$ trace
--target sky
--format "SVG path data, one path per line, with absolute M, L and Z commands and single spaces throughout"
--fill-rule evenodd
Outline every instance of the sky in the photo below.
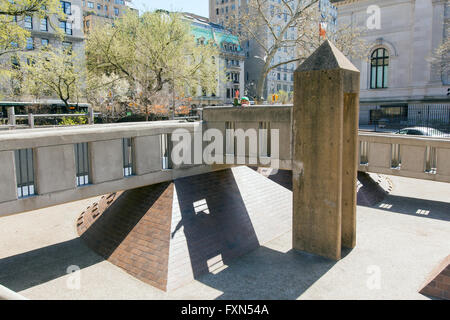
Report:
M 180 11 L 193 13 L 201 16 L 208 17 L 209 15 L 209 0 L 132 0 L 134 5 L 141 10 L 149 9 L 150 10 L 159 9 L 163 9 L 171 11 Z

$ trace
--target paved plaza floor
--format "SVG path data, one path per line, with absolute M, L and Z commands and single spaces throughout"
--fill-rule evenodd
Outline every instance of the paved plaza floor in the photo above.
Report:
M 94 253 L 78 237 L 76 230 L 76 220 L 84 209 L 99 198 L 95 198 L 12 216 L 0 218 L 0 284 L 17 292 L 30 299 L 430 299 L 418 292 L 428 275 L 438 263 L 450 254 L 450 184 L 388 176 L 393 188 L 391 193 L 381 202 L 373 206 L 358 206 L 357 231 L 357 245 L 355 249 L 346 252 L 342 260 L 337 262 L 292 250 L 290 231 L 266 243 L 256 250 L 233 261 L 215 272 L 201 276 L 187 285 L 170 292 L 164 292 L 138 280 Z M 79 287 L 73 274 L 67 273 L 72 265 L 81 268 Z

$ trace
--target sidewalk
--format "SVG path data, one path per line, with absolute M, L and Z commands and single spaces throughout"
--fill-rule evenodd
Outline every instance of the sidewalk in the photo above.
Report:
M 332 261 L 292 250 L 290 232 L 237 259 L 214 274 L 208 274 L 177 290 L 166 293 L 137 280 L 92 252 L 81 242 L 76 233 L 76 220 L 82 210 L 96 199 L 86 200 L 0 219 L 0 283 L 30 299 L 429 299 L 418 292 L 423 282 L 436 265 L 450 253 L 450 223 L 449 184 L 395 177 L 389 177 L 393 184 L 393 190 L 383 201 L 375 206 L 358 206 L 357 247 L 336 263 Z M 81 267 L 81 285 L 79 289 L 68 289 L 71 278 L 66 272 L 71 264 Z

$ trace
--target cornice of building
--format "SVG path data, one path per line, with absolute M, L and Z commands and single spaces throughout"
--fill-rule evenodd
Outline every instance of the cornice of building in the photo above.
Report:
M 337 6 L 337 7 L 350 4 L 353 3 L 358 3 L 362 1 L 360 0 L 340 0 L 336 1 L 332 1 L 333 5 Z

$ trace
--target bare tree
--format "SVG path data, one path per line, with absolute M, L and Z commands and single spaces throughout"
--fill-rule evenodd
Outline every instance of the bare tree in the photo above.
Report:
M 319 35 L 319 26 L 321 19 L 317 0 L 283 0 L 279 1 L 261 0 L 248 0 L 248 8 L 229 18 L 228 27 L 238 31 L 244 41 L 251 40 L 255 42 L 262 52 L 262 56 L 254 56 L 264 62 L 257 82 L 256 93 L 258 100 L 263 96 L 265 81 L 270 72 L 276 68 L 290 64 L 298 64 L 302 62 L 321 45 L 324 39 Z M 364 42 L 360 36 L 362 32 L 352 26 L 341 26 L 335 34 L 329 34 L 329 38 L 345 54 L 353 57 L 362 56 L 364 47 Z M 281 51 L 285 53 L 283 58 L 279 61 L 274 60 L 276 54 Z

